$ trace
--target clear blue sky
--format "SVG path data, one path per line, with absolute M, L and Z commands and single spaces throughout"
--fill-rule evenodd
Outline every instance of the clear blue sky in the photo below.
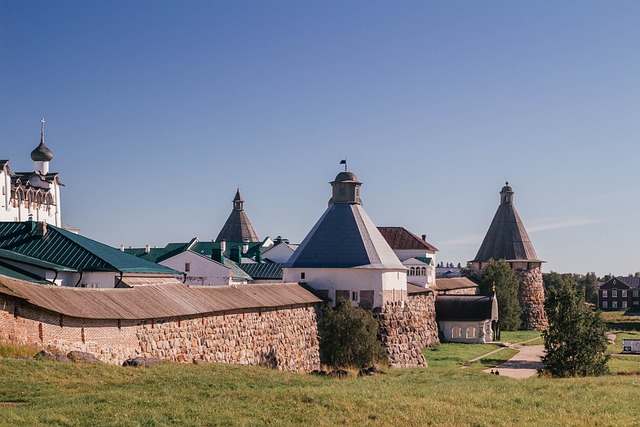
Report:
M 40 117 L 46 118 L 46 142 L 55 155 L 51 165 L 66 185 L 63 192 L 63 222 L 79 227 L 84 235 L 112 245 L 164 245 L 168 242 L 215 238 L 230 211 L 235 188 L 240 185 L 249 217 L 260 237 L 281 235 L 299 243 L 324 211 L 342 157 L 363 183 L 364 208 L 377 225 L 405 227 L 439 247 L 438 260 L 463 263 L 473 258 L 498 206 L 500 189 L 507 179 L 515 190 L 515 203 L 546 271 L 628 274 L 640 270 L 640 200 L 638 162 L 640 155 L 640 1 L 439 1 L 196 1 L 0 1 L 0 6 L 0 158 L 9 159 L 13 171 L 33 170 L 29 152 L 38 144 Z

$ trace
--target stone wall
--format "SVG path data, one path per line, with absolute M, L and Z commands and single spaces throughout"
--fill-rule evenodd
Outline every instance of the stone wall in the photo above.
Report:
M 375 310 L 374 315 L 380 323 L 378 337 L 387 350 L 390 367 L 418 367 L 427 365 L 422 353 L 423 348 L 439 343 L 438 330 L 435 313 L 435 296 L 432 292 L 428 294 L 409 295 L 404 302 L 387 302 L 379 311 Z
M 269 366 L 280 370 L 306 372 L 320 368 L 316 306 L 308 305 L 265 310 L 247 310 L 181 318 L 134 320 L 106 320 L 73 318 L 48 311 L 13 298 L 0 295 L 0 341 L 50 348 L 65 353 L 72 350 L 88 352 L 107 363 L 120 364 L 127 359 L 135 357 L 150 357 L 180 362 L 190 362 L 197 360 L 235 364 Z
M 528 330 L 539 330 L 546 329 L 548 325 L 544 307 L 545 298 L 542 272 L 540 268 L 535 268 L 531 269 L 516 269 L 515 272 L 520 284 L 518 293 L 518 297 L 520 304 L 523 309 L 522 320 L 522 328 Z

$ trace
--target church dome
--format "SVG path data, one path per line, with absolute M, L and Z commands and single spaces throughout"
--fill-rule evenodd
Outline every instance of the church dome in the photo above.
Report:
M 38 146 L 31 153 L 31 159 L 34 161 L 51 161 L 53 157 L 53 154 L 49 148 L 45 145 L 43 139 Z
M 335 179 L 335 182 L 356 181 L 357 183 L 357 178 L 355 174 L 353 172 L 347 171 L 343 171 L 338 174 Z

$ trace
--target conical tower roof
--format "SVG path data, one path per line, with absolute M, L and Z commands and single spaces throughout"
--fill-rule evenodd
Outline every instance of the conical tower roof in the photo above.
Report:
M 231 242 L 261 242 L 257 235 L 243 208 L 244 201 L 238 189 L 232 202 L 233 204 L 233 209 L 231 213 L 217 237 L 215 241 L 219 242 L 223 240 Z
M 362 207 L 359 194 L 356 190 L 360 184 L 352 173 L 341 172 L 332 183 L 333 191 L 333 197 L 327 209 L 294 253 L 285 266 L 293 268 L 358 268 L 406 270 L 385 239 Z M 342 186 L 346 182 L 349 187 Z M 339 190 L 345 188 L 344 193 Z
M 538 257 L 522 222 L 517 212 L 513 203 L 513 196 L 514 192 L 507 182 L 500 192 L 501 198 L 500 204 L 476 256 L 472 262 L 486 262 L 490 259 L 498 260 L 503 259 L 510 261 L 532 261 L 543 262 Z

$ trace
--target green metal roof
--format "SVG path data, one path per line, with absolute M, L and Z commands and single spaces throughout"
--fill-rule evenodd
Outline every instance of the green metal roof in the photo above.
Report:
M 49 262 L 36 258 L 22 254 L 17 252 L 11 251 L 4 249 L 0 249 L 0 260 L 6 260 L 15 261 L 20 263 L 42 268 L 47 270 L 62 271 L 76 272 L 77 270 L 60 265 Z
M 281 264 L 277 263 L 269 262 L 263 263 L 243 263 L 239 265 L 243 270 L 255 280 L 265 280 L 270 279 L 277 280 L 281 280 L 283 276 Z
M 431 265 L 432 261 L 432 258 L 430 257 L 420 257 L 416 256 L 415 259 L 424 263 L 428 265 Z
M 47 225 L 45 236 L 38 236 L 36 232 L 37 223 L 30 221 L 25 222 L 0 222 L 0 248 L 71 269 L 81 271 L 116 271 L 124 273 L 175 274 L 181 274 L 168 268 L 128 254 L 96 241 L 51 225 Z

